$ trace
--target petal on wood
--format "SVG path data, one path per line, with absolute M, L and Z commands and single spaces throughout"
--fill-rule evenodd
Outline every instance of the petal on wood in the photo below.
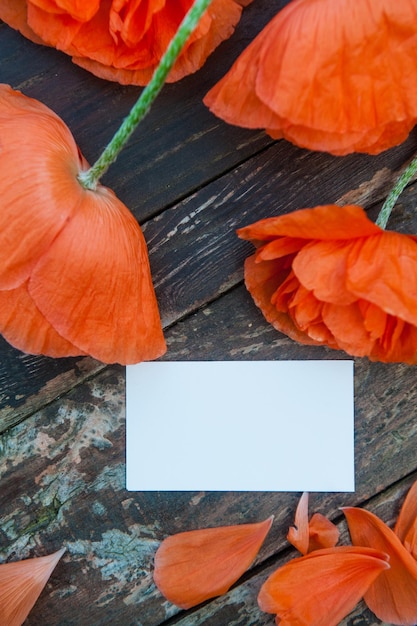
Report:
M 364 596 L 366 603 L 379 619 L 387 623 L 405 626 L 412 626 L 417 623 L 417 562 L 403 545 L 395 533 L 374 514 L 363 509 L 349 507 L 343 509 L 347 520 L 352 541 L 357 546 L 370 546 L 386 553 L 389 557 L 390 569 L 380 575 L 375 581 Z
M 309 552 L 320 549 L 331 548 L 336 546 L 340 534 L 337 526 L 326 517 L 319 513 L 315 513 L 310 520 L 309 525 Z
M 24 622 L 47 582 L 52 572 L 65 551 L 64 547 L 53 554 L 0 565 L 0 623 L 5 626 L 21 626 Z
M 297 506 L 294 521 L 294 526 L 290 527 L 287 536 L 287 540 L 303 555 L 307 554 L 309 545 L 309 533 L 308 510 L 308 501 L 309 497 L 308 492 L 304 492 L 301 497 Z
M 408 551 L 417 559 L 417 480 L 412 486 L 408 492 L 396 523 L 394 531 Z
M 140 228 L 134 217 L 109 189 L 99 186 L 96 191 L 84 191 L 76 212 L 42 257 L 32 272 L 28 288 L 30 295 L 42 314 L 58 333 L 81 350 L 104 362 L 116 362 L 125 364 L 154 359 L 163 354 L 166 349 L 150 272 L 146 244 Z
M 375 579 L 389 567 L 384 553 L 373 549 L 347 546 L 314 551 L 307 555 L 293 560 L 278 569 L 269 577 L 260 590 L 258 601 L 261 610 L 277 615 L 277 622 L 282 626 L 292 626 L 299 624 L 305 626 L 336 626 L 355 606 Z
M 271 526 L 273 517 L 262 522 L 198 530 L 176 534 L 164 540 L 157 551 L 155 558 L 154 580 L 161 593 L 172 603 L 182 608 L 187 609 L 206 600 L 225 593 L 252 564 Z
M 287 535 L 288 541 L 300 552 L 304 555 L 315 550 L 334 547 L 339 539 L 339 532 L 336 526 L 326 517 L 318 513 L 314 514 L 309 522 L 308 517 L 308 494 L 306 491 L 301 497 L 296 510 L 295 519 L 295 526 L 291 527 Z

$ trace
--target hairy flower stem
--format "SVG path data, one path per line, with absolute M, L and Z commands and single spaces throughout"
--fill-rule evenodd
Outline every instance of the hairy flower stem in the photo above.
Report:
M 155 70 L 150 81 L 112 139 L 98 159 L 90 169 L 79 174 L 78 178 L 83 187 L 92 190 L 96 189 L 98 181 L 116 159 L 119 154 L 140 122 L 149 111 L 152 104 L 160 92 L 169 73 L 189 37 L 197 25 L 202 15 L 212 0 L 195 0 L 191 8 L 185 16 L 176 33 L 172 39 L 158 66 Z
M 415 157 L 399 177 L 390 192 L 381 209 L 377 219 L 375 223 L 383 229 L 385 229 L 392 210 L 399 196 L 417 171 L 417 157 Z

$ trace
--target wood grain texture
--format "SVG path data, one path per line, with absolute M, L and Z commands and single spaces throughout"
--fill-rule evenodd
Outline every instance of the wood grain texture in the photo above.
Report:
M 124 368 L 104 365 L 89 358 L 53 359 L 22 354 L 0 339 L 0 562 L 49 553 L 65 545 L 68 549 L 27 621 L 27 626 L 173 626 L 272 626 L 274 617 L 260 612 L 255 599 L 265 576 L 295 554 L 285 539 L 300 495 L 292 493 L 205 492 L 137 493 L 125 491 L 125 409 Z M 240 52 L 288 0 L 257 0 L 246 9 L 234 36 L 220 47 L 201 71 L 177 84 L 166 86 L 153 109 L 103 182 L 113 188 L 143 226 L 168 346 L 164 360 L 344 359 L 347 355 L 322 347 L 299 346 L 267 324 L 242 284 L 243 261 L 252 251 L 251 245 L 236 238 L 236 229 L 264 217 L 324 203 L 360 203 L 374 219 L 389 188 L 417 147 L 416 131 L 404 144 L 376 157 L 357 155 L 340 158 L 301 150 L 285 142 L 274 142 L 262 132 L 231 127 L 216 119 L 201 103 L 206 91 L 222 76 Z M 356 490 L 351 494 L 311 494 L 311 511 L 320 511 L 340 524 L 343 542 L 349 541 L 339 506 L 364 504 L 392 525 L 406 491 L 417 474 L 417 445 L 415 368 L 399 364 L 381 364 L 355 358 Z M 0 23 L 0 80 L 44 102 L 65 119 L 86 157 L 93 162 L 137 97 L 139 89 L 101 81 L 71 63 L 69 58 L 53 49 L 34 45 Z M 259 521 L 274 513 L 274 525 L 252 569 L 227 595 L 188 612 L 179 611 L 162 598 L 152 582 L 153 555 L 160 541 L 169 534 L 194 528 Z M 400 198 L 388 227 L 405 232 L 417 232 L 417 189 L 412 183 Z M 362 603 L 341 626 L 376 626 L 377 622 Z M 141 443 L 155 448 L 155 463 L 163 464 L 157 441 Z
M 43 550 L 52 551 L 66 544 L 67 552 L 44 594 L 30 616 L 27 624 L 88 624 L 95 625 L 116 623 L 155 626 L 178 614 L 179 624 L 271 624 L 271 616 L 259 615 L 255 600 L 261 582 L 278 564 L 289 558 L 285 536 L 293 517 L 299 494 L 277 493 L 134 493 L 124 491 L 124 369 L 114 366 L 106 370 L 3 434 L 1 439 L 0 556 L 2 560 L 25 557 Z M 371 364 L 359 358 L 356 362 L 356 492 L 352 494 L 314 494 L 311 498 L 311 511 L 319 511 L 336 520 L 340 518 L 339 506 L 372 502 L 373 495 L 381 493 L 378 515 L 391 522 L 396 518 L 405 489 L 401 482 L 410 483 L 409 473 L 415 466 L 415 415 L 414 369 L 400 365 Z M 162 599 L 152 583 L 152 559 L 159 542 L 167 535 L 187 529 L 263 519 L 275 514 L 274 524 L 257 561 L 253 574 L 223 598 L 187 614 L 181 613 Z M 200 359 L 213 357 L 213 345 L 222 347 L 213 358 L 237 358 L 233 348 L 241 342 L 246 358 L 341 358 L 343 354 L 322 348 L 306 350 L 286 338 L 277 339 L 260 316 L 254 316 L 245 290 L 238 288 L 177 325 L 167 332 L 171 356 L 175 358 Z M 200 329 L 217 331 L 212 344 L 199 333 Z M 223 323 L 231 319 L 230 307 L 240 303 L 235 323 Z M 402 388 L 410 389 L 405 406 Z M 161 463 L 155 441 L 155 462 Z M 190 349 L 184 354 L 183 343 Z M 57 622 L 57 603 L 60 615 Z

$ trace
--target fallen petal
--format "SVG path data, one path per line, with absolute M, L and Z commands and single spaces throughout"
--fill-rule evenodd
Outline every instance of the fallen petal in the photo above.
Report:
M 385 553 L 373 549 L 345 546 L 315 551 L 307 555 L 293 560 L 276 570 L 263 585 L 258 596 L 258 603 L 262 611 L 277 614 L 277 622 L 281 626 L 336 626 L 355 606 L 376 578 L 389 567 Z
M 417 561 L 417 480 L 412 486 L 407 494 L 399 515 L 394 531 L 408 551 L 409 551 Z
M 5 626 L 21 626 L 26 619 L 30 611 L 37 600 L 59 560 L 65 551 L 65 547 L 53 554 L 0 565 L 0 623 Z
M 225 593 L 252 564 L 271 526 L 273 518 L 271 517 L 260 523 L 227 526 L 197 530 L 176 534 L 165 539 L 159 547 L 155 556 L 154 580 L 157 587 L 168 600 L 179 607 L 187 609 L 209 599 Z
M 402 626 L 414 626 L 417 622 L 417 563 L 392 530 L 374 514 L 366 510 L 353 507 L 343 508 L 347 520 L 352 541 L 357 546 L 370 546 L 389 555 L 390 570 L 382 573 L 370 587 L 364 596 L 365 601 L 369 607 L 381 621 Z

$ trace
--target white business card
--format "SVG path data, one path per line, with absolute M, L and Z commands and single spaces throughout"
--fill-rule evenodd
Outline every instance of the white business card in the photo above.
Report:
M 127 367 L 127 490 L 138 491 L 354 491 L 354 422 L 353 361 L 341 360 L 315 361 L 220 361 L 148 362 Z

